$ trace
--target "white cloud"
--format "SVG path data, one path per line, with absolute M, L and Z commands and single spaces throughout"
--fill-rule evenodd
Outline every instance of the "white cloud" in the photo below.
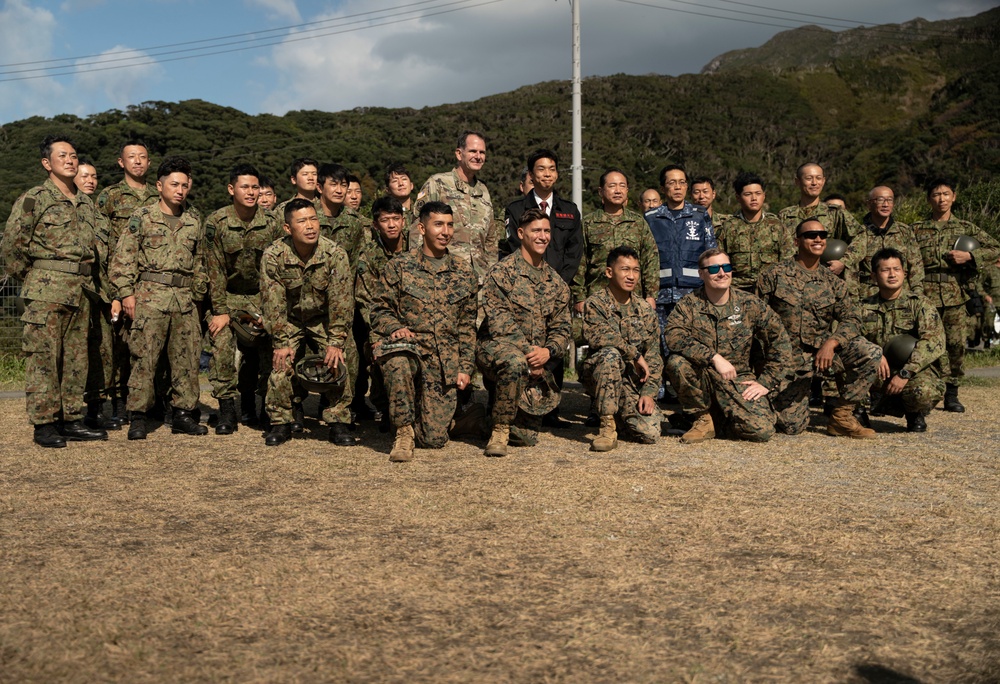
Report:
M 24 111 L 32 111 L 44 115 L 54 114 L 67 110 L 63 96 L 64 88 L 54 79 L 44 75 L 48 72 L 39 69 L 54 64 L 34 63 L 50 58 L 52 53 L 53 34 L 56 28 L 56 22 L 52 13 L 45 9 L 33 7 L 23 0 L 6 0 L 0 12 L 0 121 Z M 24 80 L 8 80 L 38 76 Z
M 146 95 L 162 75 L 163 69 L 144 52 L 119 45 L 102 52 L 98 57 L 78 60 L 74 82 L 75 89 L 79 92 L 102 92 L 109 102 L 114 108 L 123 109 L 130 104 L 146 99 Z
M 289 20 L 295 23 L 301 22 L 301 16 L 296 4 L 295 0 L 245 0 L 249 5 L 259 7 L 265 9 L 270 18 Z

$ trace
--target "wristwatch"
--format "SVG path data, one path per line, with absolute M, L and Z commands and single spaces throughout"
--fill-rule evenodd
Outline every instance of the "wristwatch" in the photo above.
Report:
M 910 371 L 902 369 L 897 372 L 897 374 L 900 378 L 904 380 L 908 380 L 912 378 L 914 374 Z

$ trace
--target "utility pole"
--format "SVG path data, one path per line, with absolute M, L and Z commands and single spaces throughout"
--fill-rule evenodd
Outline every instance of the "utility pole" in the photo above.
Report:
M 573 70 L 572 89 L 572 199 L 579 209 L 583 212 L 582 195 L 582 109 L 581 84 L 580 31 L 580 6 L 581 0 L 570 0 L 572 11 L 573 34 L 572 55 L 572 66 Z

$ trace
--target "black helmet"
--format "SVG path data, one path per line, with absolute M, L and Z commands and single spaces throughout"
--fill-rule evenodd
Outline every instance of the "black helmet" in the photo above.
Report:
M 894 337 L 889 340 L 884 347 L 883 352 L 891 369 L 895 371 L 899 370 L 905 366 L 909 359 L 917 343 L 917 339 L 910 335 L 906 334 L 902 334 Z
M 268 338 L 267 333 L 259 322 L 260 317 L 243 310 L 238 310 L 233 312 L 230 318 L 230 322 L 233 332 L 239 343 L 247 347 L 255 348 L 264 344 Z
M 325 356 L 320 354 L 309 354 L 304 356 L 296 363 L 295 374 L 303 388 L 310 392 L 323 393 L 344 387 L 347 377 L 346 363 L 339 363 L 336 369 L 331 370 L 325 363 Z
M 956 240 L 952 249 L 959 251 L 971 252 L 977 249 L 981 246 L 978 240 L 973 237 L 965 235 L 960 235 Z
M 841 260 L 847 251 L 848 245 L 845 241 L 833 238 L 828 238 L 826 242 L 826 246 L 821 258 L 821 263 L 826 264 L 835 260 Z

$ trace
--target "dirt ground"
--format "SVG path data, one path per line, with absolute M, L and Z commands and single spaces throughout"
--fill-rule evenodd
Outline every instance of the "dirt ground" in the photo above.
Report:
M 32 445 L 21 399 L 0 400 L 0 421 L 6 436 L 0 448 L 0 682 L 324 682 L 1000 682 L 1000 444 L 998 380 L 962 390 L 967 414 L 932 413 L 927 435 L 905 434 L 901 419 L 877 420 L 880 438 L 869 443 L 825 436 L 821 413 L 808 434 L 759 445 L 719 441 L 688 447 L 667 436 L 656 446 L 625 445 L 607 454 L 592 454 L 582 422 L 501 459 L 485 459 L 480 444 L 456 442 L 437 452 L 419 450 L 412 464 L 389 464 L 390 439 L 365 424 L 360 447 L 336 448 L 325 441 L 326 428 L 279 448 L 265 448 L 260 434 L 243 426 L 235 436 L 177 437 L 161 426 L 146 442 L 130 443 L 120 431 L 107 442 L 46 451 Z M 586 405 L 576 389 L 567 393 L 567 417 L 581 422 Z

